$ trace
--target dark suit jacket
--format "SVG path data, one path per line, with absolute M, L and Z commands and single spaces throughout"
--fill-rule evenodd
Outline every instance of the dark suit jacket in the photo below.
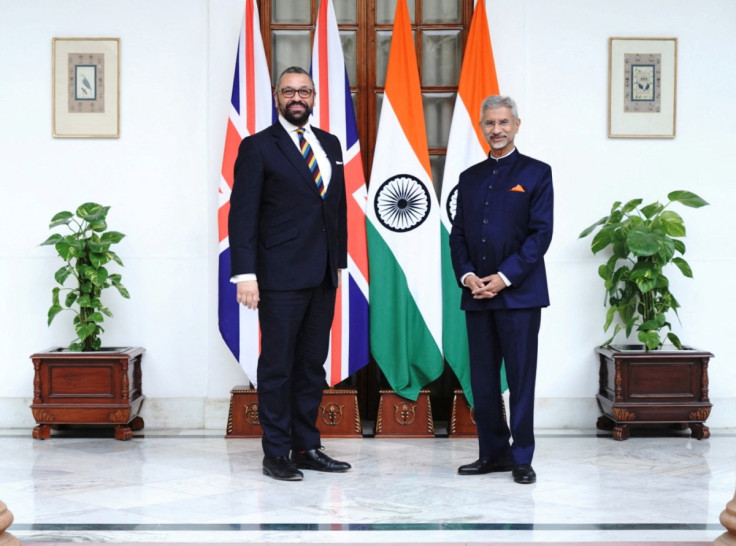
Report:
M 465 273 L 473 272 L 481 278 L 501 271 L 512 284 L 492 299 L 474 300 L 468 288 L 462 291 L 461 308 L 465 310 L 516 309 L 549 306 L 549 299 L 544 259 L 544 255 L 550 245 L 553 228 L 553 189 L 550 165 L 515 152 L 499 161 L 490 158 L 469 168 L 459 176 L 457 206 L 450 237 L 452 263 L 458 282 Z
M 315 127 L 311 127 L 332 164 L 332 175 L 323 200 L 319 194 L 312 175 L 298 149 L 278 120 L 270 127 L 244 139 L 241 144 L 234 167 L 234 185 L 230 200 L 229 237 L 231 256 L 231 275 L 255 273 L 261 290 L 297 290 L 319 286 L 324 280 L 327 272 L 333 285 L 337 286 L 337 269 L 347 267 L 347 243 L 346 198 L 341 146 L 337 137 Z

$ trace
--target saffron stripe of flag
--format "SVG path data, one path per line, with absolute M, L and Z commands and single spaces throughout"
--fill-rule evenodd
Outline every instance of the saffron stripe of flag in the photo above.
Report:
M 312 52 L 311 71 L 316 90 L 316 95 L 312 121 L 315 125 L 337 136 L 342 146 L 346 186 L 348 225 L 348 268 L 343 272 L 336 302 L 335 315 L 331 332 L 330 354 L 325 365 L 329 386 L 335 385 L 369 363 L 368 322 L 369 279 L 365 219 L 367 193 L 353 104 L 332 0 L 322 0 L 319 9 Z
M 464 313 L 460 308 L 461 290 L 458 285 L 452 266 L 449 248 L 449 235 L 454 217 L 457 186 L 460 173 L 469 167 L 486 159 L 491 148 L 483 138 L 479 124 L 482 101 L 488 96 L 498 94 L 499 90 L 484 0 L 477 0 L 470 28 L 461 70 L 457 96 L 453 114 L 448 142 L 441 196 L 442 240 L 443 314 L 443 349 L 445 358 L 457 377 L 469 403 L 473 404 L 470 377 L 467 334 Z
M 226 344 L 243 369 L 251 383 L 257 384 L 256 371 L 259 349 L 259 339 L 257 314 L 236 303 L 236 286 L 230 282 L 230 256 L 228 226 L 228 218 L 234 173 L 233 168 L 242 139 L 269 126 L 273 118 L 273 107 L 270 78 L 260 31 L 256 0 L 246 0 L 239 38 L 236 58 L 229 117 L 227 124 L 219 189 L 218 225 L 219 237 L 218 308 L 219 329 Z
M 389 55 L 387 73 L 369 189 L 366 213 L 371 285 L 370 344 L 375 359 L 395 392 L 405 398 L 416 400 L 421 388 L 440 376 L 445 368 L 441 351 L 442 335 L 441 287 L 440 228 L 439 207 L 432 183 L 419 76 L 406 0 L 398 0 Z

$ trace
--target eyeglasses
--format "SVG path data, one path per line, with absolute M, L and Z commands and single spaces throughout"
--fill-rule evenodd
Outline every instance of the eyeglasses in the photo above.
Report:
M 310 98 L 314 92 L 314 89 L 302 88 L 297 90 L 292 88 L 281 88 L 280 93 L 286 98 L 293 98 L 298 92 L 299 97 L 305 99 Z

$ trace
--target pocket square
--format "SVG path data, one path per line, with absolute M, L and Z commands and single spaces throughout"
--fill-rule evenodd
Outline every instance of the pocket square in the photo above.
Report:
M 521 185 L 517 184 L 517 185 L 509 190 L 509 191 L 516 192 L 525 192 L 524 188 Z
M 336 161 L 335 163 L 338 165 L 343 165 L 343 162 L 341 161 Z

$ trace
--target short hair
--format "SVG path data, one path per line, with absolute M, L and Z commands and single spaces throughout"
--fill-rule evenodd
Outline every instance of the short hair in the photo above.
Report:
M 481 119 L 483 118 L 484 112 L 488 109 L 495 109 L 505 107 L 510 109 L 514 120 L 518 119 L 518 110 L 516 102 L 511 97 L 499 95 L 493 95 L 484 99 L 481 106 Z
M 313 89 L 315 86 L 314 82 L 309 72 L 298 66 L 291 66 L 282 71 L 277 81 L 277 86 L 275 91 L 278 91 L 278 85 L 285 74 L 301 74 L 305 75 L 309 78 Z

